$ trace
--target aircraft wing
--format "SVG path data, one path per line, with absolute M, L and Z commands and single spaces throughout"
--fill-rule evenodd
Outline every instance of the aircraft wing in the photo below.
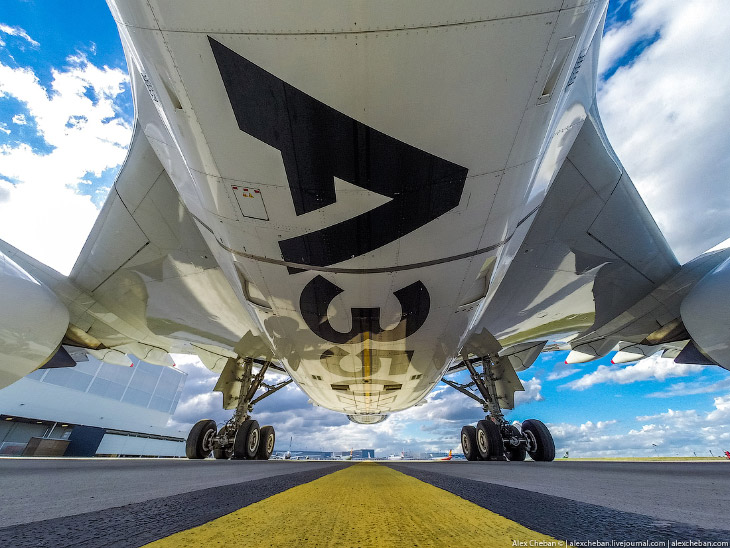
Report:
M 234 293 L 203 238 L 194 219 L 184 206 L 169 177 L 140 128 L 136 126 L 126 161 L 70 275 L 66 277 L 3 242 L 0 249 L 39 281 L 53 291 L 70 311 L 70 324 L 63 343 L 86 349 L 96 357 L 114 363 L 130 363 L 124 355 L 131 353 L 144 360 L 163 365 L 173 365 L 168 352 L 197 354 L 210 369 L 221 373 L 229 358 L 235 358 L 237 345 L 246 343 L 250 355 L 270 357 L 270 351 L 260 337 L 254 321 Z M 284 371 L 279 365 L 271 368 Z
M 511 408 L 515 390 L 523 389 L 513 372 L 528 368 L 543 351 L 572 350 L 568 359 L 575 362 L 590 361 L 615 350 L 622 352 L 613 357 L 620 363 L 637 360 L 661 350 L 666 357 L 677 357 L 690 337 L 683 328 L 679 310 L 683 299 L 701 278 L 727 258 L 727 251 L 703 256 L 681 267 L 627 174 L 610 147 L 594 107 L 571 145 L 566 146 L 567 154 L 522 244 L 507 268 L 489 288 L 485 312 L 465 342 L 462 357 L 492 355 L 509 371 L 496 381 L 503 407 Z M 465 368 L 463 360 L 450 365 L 445 374 L 457 373 Z
M 596 112 L 586 119 L 568 152 L 520 248 L 504 273 L 499 284 L 487 293 L 488 305 L 467 346 L 483 351 L 485 330 L 499 343 L 500 349 L 529 341 L 561 340 L 565 336 L 588 334 L 607 324 L 653 291 L 679 270 L 679 264 L 627 174 L 616 158 L 604 134 Z

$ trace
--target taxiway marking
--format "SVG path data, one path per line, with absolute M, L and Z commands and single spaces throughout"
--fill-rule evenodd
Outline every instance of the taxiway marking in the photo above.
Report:
M 529 529 L 450 493 L 385 466 L 372 463 L 360 463 L 305 484 L 300 485 L 195 528 L 180 532 L 147 545 L 156 548 L 174 547 L 179 548 L 215 545 L 238 546 L 399 546 L 407 545 L 422 547 L 449 546 L 478 546 L 509 547 L 537 541 L 545 541 L 547 546 L 561 546 L 557 540 Z

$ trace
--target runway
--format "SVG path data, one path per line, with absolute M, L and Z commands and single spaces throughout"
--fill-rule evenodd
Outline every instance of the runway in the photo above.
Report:
M 447 467 L 437 466 L 442 463 L 414 463 L 406 462 L 394 464 L 395 468 L 406 473 L 411 470 L 419 470 L 420 474 L 434 472 L 466 480 L 475 480 L 605 507 L 624 512 L 642 514 L 659 521 L 676 521 L 695 526 L 730 530 L 730 523 L 727 519 L 730 506 L 730 463 L 718 459 L 718 462 L 600 462 L 560 461 L 552 463 L 526 463 L 492 462 L 487 466 L 464 462 L 453 462 Z M 521 466 L 518 473 L 513 470 L 516 463 Z
M 587 542 L 653 542 L 655 546 L 675 546 L 684 541 L 714 542 L 713 546 L 728 546 L 730 526 L 725 518 L 730 501 L 730 463 L 636 463 L 590 462 L 520 463 L 416 462 L 412 461 L 367 463 L 300 461 L 239 462 L 148 459 L 0 459 L 0 546 L 120 546 L 194 546 L 222 544 L 248 546 L 452 546 L 465 543 L 495 546 L 564 546 L 566 540 L 582 546 Z

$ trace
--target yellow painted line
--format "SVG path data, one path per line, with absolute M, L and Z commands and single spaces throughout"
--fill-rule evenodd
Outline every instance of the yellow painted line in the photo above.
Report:
M 536 532 L 447 492 L 387 467 L 372 463 L 360 463 L 308 483 L 300 485 L 195 528 L 175 534 L 147 545 L 158 548 L 170 547 L 179 548 L 207 546 L 246 547 L 270 546 L 297 547 L 301 546 L 326 547 L 436 547 L 485 546 L 497 548 L 519 546 L 565 546 L 564 542 Z
M 371 351 L 368 342 L 370 338 L 370 334 L 366 331 L 363 335 L 363 376 L 367 383 L 371 381 L 372 366 L 371 359 Z M 366 389 L 366 412 L 369 411 L 371 392 Z

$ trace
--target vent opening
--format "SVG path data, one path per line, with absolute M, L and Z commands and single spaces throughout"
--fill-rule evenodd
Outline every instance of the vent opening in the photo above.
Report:
M 537 104 L 543 104 L 548 102 L 554 91 L 560 75 L 570 52 L 576 36 L 570 36 L 562 39 L 558 42 L 548 75 L 540 97 L 538 99 Z

